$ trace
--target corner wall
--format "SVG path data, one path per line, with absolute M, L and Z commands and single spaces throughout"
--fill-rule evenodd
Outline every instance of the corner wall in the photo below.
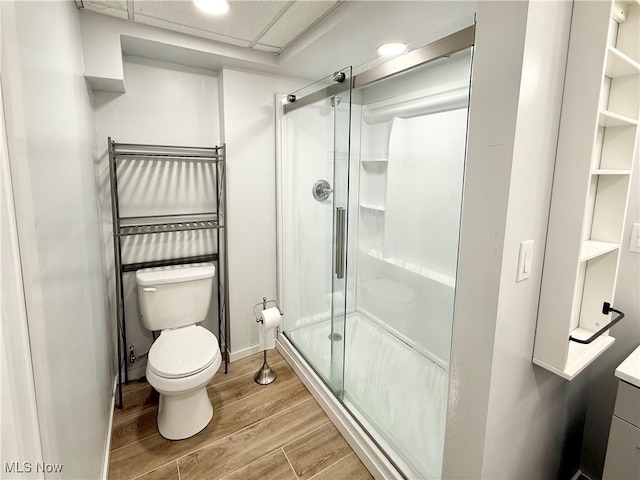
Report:
M 116 292 L 107 136 L 120 143 L 198 146 L 214 146 L 219 144 L 218 80 L 215 72 L 136 57 L 124 57 L 122 64 L 127 89 L 126 93 L 94 92 L 93 99 L 96 126 L 95 135 L 100 204 L 102 220 L 102 246 L 105 259 L 109 301 L 115 317 L 117 311 L 115 300 Z M 127 216 L 210 211 L 215 204 L 214 163 L 176 162 L 153 162 L 135 160 L 119 162 L 119 202 L 121 216 Z M 129 263 L 214 253 L 215 230 L 196 231 L 127 237 L 122 240 L 123 263 Z M 142 326 L 139 314 L 135 276 L 135 272 L 123 274 L 123 279 L 127 344 L 135 344 L 135 353 L 138 357 L 149 350 L 153 341 L 152 333 Z M 217 296 L 214 294 L 207 319 L 201 324 L 217 335 Z M 127 363 L 130 380 L 145 376 L 146 357 L 141 357 L 133 364 Z
M 230 339 L 231 361 L 258 352 L 258 328 L 252 307 L 265 296 L 269 299 L 275 299 L 277 291 L 276 276 L 276 205 L 275 172 L 275 94 L 292 92 L 306 85 L 301 82 L 284 78 L 225 68 L 221 73 L 221 100 L 222 118 L 220 123 L 224 125 L 224 141 L 227 145 L 227 191 L 229 286 Z
M 528 5 L 526 31 L 514 147 L 511 171 L 494 345 L 483 469 L 483 478 L 502 479 L 525 478 L 569 478 L 578 470 L 582 424 L 586 407 L 585 376 L 569 382 L 531 363 L 535 334 L 552 183 L 561 110 L 572 9 L 571 2 L 543 2 L 531 1 Z M 527 281 L 515 282 L 520 241 L 535 240 L 532 275 Z
M 459 252 L 450 373 L 449 395 L 442 478 L 481 478 L 483 465 L 495 334 L 510 183 L 527 17 L 528 3 L 519 1 L 497 2 L 478 2 L 475 50 L 473 63 L 466 165 Z
M 0 84 L 0 260 L 2 267 L 0 286 L 1 304 L 0 349 L 0 415 L 2 422 L 0 442 L 0 462 L 4 479 L 10 477 L 6 471 L 6 464 L 42 461 L 42 452 L 38 424 L 38 418 L 25 303 L 14 205 L 4 121 L 4 111 Z M 40 472 L 18 476 L 28 480 L 44 478 Z
M 581 433 L 586 405 L 584 376 L 570 383 L 531 363 L 535 333 L 540 284 L 564 80 L 572 6 L 571 2 L 478 2 L 476 53 L 474 60 L 467 164 L 454 329 L 452 368 L 444 472 L 444 478 L 570 478 L 578 468 Z M 519 243 L 531 239 L 535 240 L 532 277 L 516 284 Z
M 0 5 L 2 12 L 2 77 L 8 142 L 34 379 L 43 458 L 45 462 L 63 464 L 62 474 L 46 478 L 101 478 L 105 466 L 113 384 L 111 331 L 99 234 L 100 225 L 94 164 L 94 135 L 90 95 L 83 77 L 82 50 L 78 12 L 72 1 L 32 2 L 3 1 Z

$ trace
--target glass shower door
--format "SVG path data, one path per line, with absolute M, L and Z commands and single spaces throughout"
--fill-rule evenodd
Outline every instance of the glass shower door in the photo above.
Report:
M 351 110 L 351 66 L 295 93 L 296 101 L 289 103 L 283 122 L 283 169 L 282 173 L 283 217 L 283 289 L 284 333 L 334 392 L 340 396 L 343 388 L 344 350 L 346 303 L 348 203 L 349 195 L 349 145 Z
M 462 207 L 471 70 L 473 49 L 469 46 L 435 62 L 424 63 L 355 89 L 359 103 L 353 107 L 352 129 L 354 133 L 352 163 L 359 163 L 358 182 L 353 181 L 352 201 L 359 205 L 357 235 L 351 238 L 356 252 L 356 275 L 349 285 L 350 291 L 355 288 L 355 301 L 349 300 L 345 350 L 343 403 L 407 478 L 441 479 L 450 373 L 450 350 L 453 327 L 460 222 Z

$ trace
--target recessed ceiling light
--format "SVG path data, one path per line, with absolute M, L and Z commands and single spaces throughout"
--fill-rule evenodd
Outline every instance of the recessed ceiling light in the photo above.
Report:
M 197 8 L 206 13 L 212 15 L 222 15 L 228 12 L 229 8 L 229 4 L 228 0 L 193 0 Z
M 377 52 L 379 56 L 394 56 L 402 54 L 407 51 L 407 46 L 405 43 L 395 42 L 387 43 L 381 45 L 377 47 Z

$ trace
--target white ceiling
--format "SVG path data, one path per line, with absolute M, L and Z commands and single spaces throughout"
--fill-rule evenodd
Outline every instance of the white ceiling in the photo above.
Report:
M 316 0 L 293 0 L 289 1 L 273 0 L 230 0 L 230 12 L 220 17 L 207 15 L 198 10 L 191 0 L 76 0 L 76 4 L 81 8 L 99 13 L 126 19 L 237 46 L 251 48 L 276 53 L 280 53 L 342 3 L 343 0 L 320 1 Z

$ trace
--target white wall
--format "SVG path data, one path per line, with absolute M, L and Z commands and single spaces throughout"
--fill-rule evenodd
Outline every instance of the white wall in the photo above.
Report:
M 497 309 L 509 187 L 527 14 L 527 2 L 478 2 L 476 44 L 474 58 L 465 180 L 450 371 L 451 375 L 443 470 L 443 478 L 480 478 L 482 470 Z
M 221 104 L 224 127 L 224 141 L 227 145 L 228 233 L 229 284 L 231 328 L 231 349 L 232 359 L 257 352 L 258 330 L 252 307 L 265 296 L 269 299 L 276 299 L 276 225 L 275 160 L 275 94 L 294 91 L 303 86 L 300 82 L 282 78 L 225 68 L 221 73 L 222 100 Z
M 570 478 L 578 468 L 580 445 L 580 430 L 586 399 L 580 388 L 585 379 L 579 378 L 571 383 L 532 364 L 531 359 L 533 349 L 551 190 L 561 106 L 572 8 L 569 2 L 529 2 L 516 126 L 500 277 L 500 282 L 483 467 L 483 478 Z M 528 280 L 516 283 L 519 242 L 530 239 L 535 240 L 533 274 Z
M 625 313 L 626 317 L 611 330 L 611 334 L 616 340 L 612 347 L 606 351 L 590 369 L 588 393 L 588 405 L 584 429 L 581 470 L 594 479 L 600 479 L 602 475 L 611 420 L 614 409 L 618 380 L 614 375 L 615 368 L 640 344 L 640 254 L 629 251 L 632 225 L 640 222 L 640 162 L 638 156 L 640 152 L 640 137 L 632 176 L 630 197 L 622 243 L 614 306 Z
M 101 258 L 96 184 L 93 164 L 94 142 L 92 111 L 84 78 L 78 13 L 73 2 L 2 2 L 2 66 L 8 141 L 37 403 L 44 461 L 64 464 L 62 478 L 99 478 L 102 472 L 108 432 L 113 381 L 110 319 L 106 302 L 104 272 Z
M 277 56 L 269 52 L 244 48 L 186 34 L 98 14 L 84 10 L 81 14 L 81 21 L 83 37 L 85 76 L 94 89 L 117 92 L 125 92 L 125 84 L 122 58 L 123 50 L 127 54 L 218 71 L 223 65 L 266 70 L 273 72 L 276 66 Z
M 215 72 L 134 57 L 125 57 L 123 64 L 127 93 L 95 92 L 93 101 L 96 125 L 96 141 L 99 161 L 96 168 L 100 187 L 100 202 L 103 220 L 102 231 L 102 242 L 109 283 L 108 294 L 115 313 L 115 284 L 107 137 L 111 137 L 115 142 L 191 146 L 214 146 L 219 144 L 218 80 Z M 167 162 L 121 161 L 119 165 L 120 216 L 150 215 L 155 214 L 203 212 L 215 210 L 214 164 L 197 164 L 193 162 Z M 123 263 L 129 263 L 215 253 L 215 231 L 198 231 L 124 238 L 122 244 Z M 148 351 L 153 341 L 152 334 L 142 326 L 139 316 L 134 272 L 124 274 L 125 314 L 128 344 L 135 344 L 135 352 L 138 356 Z M 217 297 L 215 294 L 208 317 L 202 324 L 217 335 Z M 130 378 L 139 378 L 145 374 L 146 358 L 142 358 L 129 367 Z
M 0 275 L 1 304 L 1 317 L 0 340 L 1 349 L 0 366 L 0 416 L 2 423 L 0 442 L 0 465 L 2 465 L 2 478 L 18 477 L 32 479 L 44 478 L 42 474 L 35 473 L 9 475 L 5 470 L 5 462 L 17 462 L 21 466 L 26 462 L 34 462 L 42 461 L 34 383 L 22 278 L 13 198 L 6 141 L 1 90 L 0 91 L 0 226 L 0 238 L 2 271 Z
M 479 2 L 471 104 L 469 140 L 453 345 L 452 375 L 444 472 L 446 478 L 562 478 L 578 468 L 581 420 L 584 410 L 584 397 L 580 391 L 580 380 L 571 384 L 532 365 L 531 360 L 535 330 L 541 271 L 562 92 L 572 4 L 565 2 Z M 520 284 L 515 281 L 519 241 L 536 240 L 532 278 Z

